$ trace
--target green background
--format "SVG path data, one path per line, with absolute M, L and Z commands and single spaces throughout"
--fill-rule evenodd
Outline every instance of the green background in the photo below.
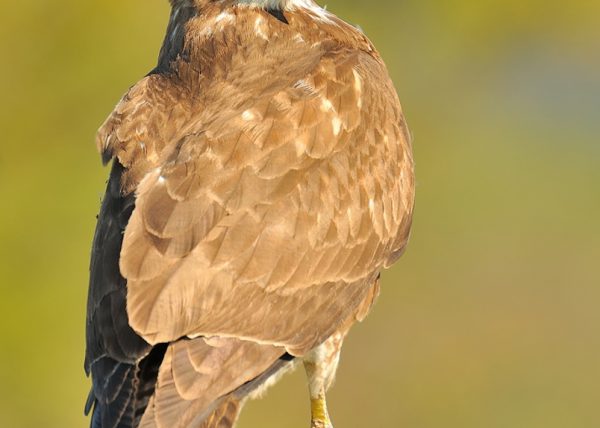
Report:
M 361 26 L 380 50 L 391 71 L 413 133 L 417 170 L 417 205 L 411 246 L 399 263 L 384 275 L 382 296 L 368 320 L 354 329 L 346 343 L 336 385 L 330 395 L 330 409 L 337 428 L 392 427 L 421 428 L 553 428 L 600 426 L 600 141 L 600 1 L 432 0 L 330 0 L 328 9 Z M 81 412 L 89 386 L 82 369 L 89 248 L 107 170 L 102 168 L 93 143 L 95 131 L 125 90 L 154 66 L 168 17 L 166 0 L 22 0 L 1 2 L 0 11 L 0 318 L 0 427 L 72 428 L 88 425 Z M 248 405 L 238 426 L 308 428 L 308 399 L 302 371 L 298 371 L 270 390 L 266 398 Z

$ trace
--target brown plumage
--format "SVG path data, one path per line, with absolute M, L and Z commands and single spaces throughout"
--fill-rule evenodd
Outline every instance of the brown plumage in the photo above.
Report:
M 105 160 L 115 160 L 99 219 L 92 256 L 86 364 L 95 384 L 88 405 L 95 402 L 94 427 L 232 427 L 244 399 L 255 389 L 273 379 L 296 356 L 306 361 L 313 401 L 321 399 L 332 380 L 343 338 L 352 324 L 365 317 L 378 292 L 378 273 L 397 259 L 407 244 L 413 208 L 414 180 L 410 139 L 395 91 L 380 56 L 362 33 L 307 0 L 268 1 L 259 6 L 224 0 L 172 0 L 173 11 L 157 69 L 130 89 L 98 132 L 98 146 Z M 330 422 L 317 419 L 313 406 L 313 426 Z

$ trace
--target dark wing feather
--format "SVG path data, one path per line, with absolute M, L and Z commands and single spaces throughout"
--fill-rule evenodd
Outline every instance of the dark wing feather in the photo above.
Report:
M 166 348 L 159 345 L 153 349 L 130 328 L 126 311 L 126 282 L 119 272 L 119 258 L 124 231 L 135 204 L 134 195 L 122 195 L 120 182 L 123 168 L 119 162 L 114 162 L 99 216 L 92 250 L 86 331 L 86 343 L 85 372 L 92 375 L 93 387 L 86 405 L 86 414 L 94 404 L 94 415 L 92 419 L 92 428 L 131 427 L 139 420 L 154 389 L 159 367 Z
M 119 259 L 123 237 L 123 232 L 135 205 L 134 195 L 121 195 L 120 182 L 123 168 L 119 162 L 115 162 L 112 168 L 97 224 L 92 250 L 86 326 L 86 348 L 85 369 L 88 374 L 96 361 L 105 356 L 109 356 L 121 362 L 133 363 L 149 352 L 150 346 L 133 331 L 127 322 L 126 305 L 126 282 L 119 270 Z

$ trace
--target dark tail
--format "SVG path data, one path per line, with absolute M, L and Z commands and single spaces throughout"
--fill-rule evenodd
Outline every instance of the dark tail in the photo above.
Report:
M 155 389 L 159 366 L 163 359 L 167 345 L 158 345 L 142 360 L 136 365 L 118 362 L 108 357 L 103 357 L 92 365 L 92 372 L 93 386 L 87 401 L 85 411 L 86 415 L 93 409 L 90 428 L 134 428 L 138 426 L 141 418 Z

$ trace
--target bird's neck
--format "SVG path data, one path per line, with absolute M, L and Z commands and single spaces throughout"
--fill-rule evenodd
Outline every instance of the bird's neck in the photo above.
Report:
M 160 53 L 156 71 L 163 71 L 168 69 L 170 63 L 183 53 L 186 27 L 186 23 L 198 15 L 198 9 L 193 0 L 171 0 L 172 9 L 166 35 Z
M 237 4 L 242 4 L 253 5 L 267 9 L 276 9 L 283 10 L 294 7 L 294 5 L 313 3 L 311 0 L 237 0 Z
M 240 4 L 253 5 L 267 9 L 278 9 L 283 10 L 288 9 L 292 9 L 300 7 L 305 7 L 309 8 L 318 7 L 316 3 L 312 0 L 169 0 L 173 8 L 191 6 L 201 7 L 207 3 L 216 2 L 225 2 L 233 4 Z

